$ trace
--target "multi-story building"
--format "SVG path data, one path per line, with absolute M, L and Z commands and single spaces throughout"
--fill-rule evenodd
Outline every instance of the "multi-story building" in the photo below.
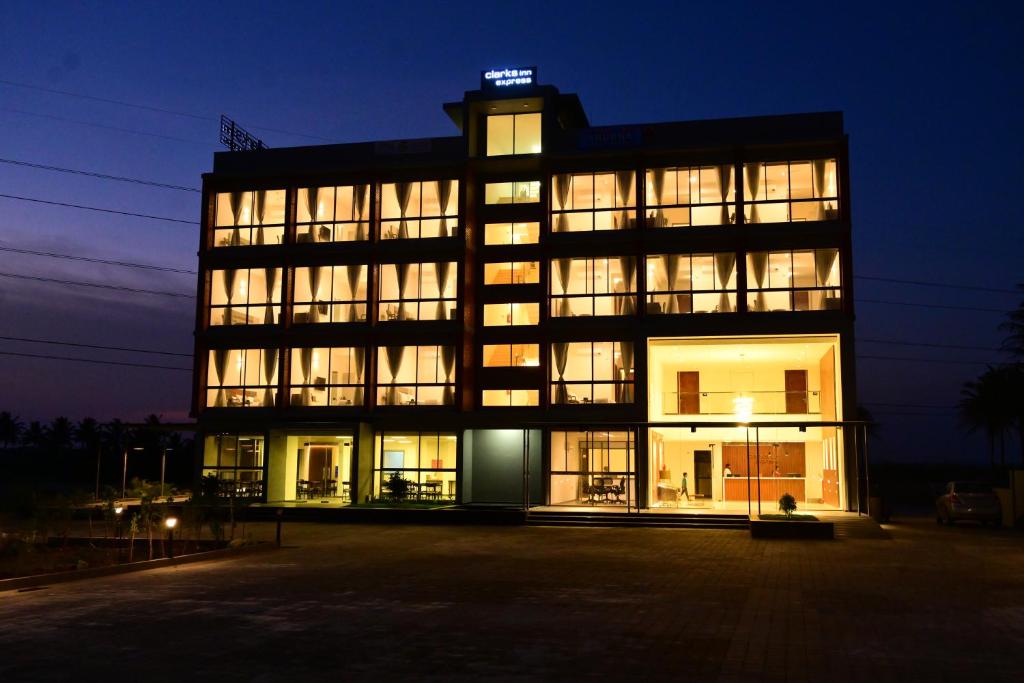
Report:
M 805 509 L 854 509 L 863 495 L 855 411 L 851 229 L 847 140 L 840 112 L 599 127 L 590 126 L 578 96 L 536 82 L 536 69 L 485 72 L 480 88 L 443 107 L 459 132 L 448 137 L 218 153 L 203 186 L 193 406 L 204 444 L 199 471 L 220 478 L 227 491 L 265 501 L 357 503 L 395 499 L 393 488 L 407 488 L 406 498 L 459 503 L 517 503 L 729 510 L 791 493 Z

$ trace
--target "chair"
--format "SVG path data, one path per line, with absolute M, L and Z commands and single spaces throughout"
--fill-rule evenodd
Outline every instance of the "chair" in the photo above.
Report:
M 615 503 L 622 504 L 621 497 L 625 492 L 625 478 L 621 477 L 618 484 L 612 487 L 610 492 L 615 496 Z

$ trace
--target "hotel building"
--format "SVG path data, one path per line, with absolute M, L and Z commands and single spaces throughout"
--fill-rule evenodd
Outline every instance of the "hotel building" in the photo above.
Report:
M 453 123 L 453 136 L 218 153 L 203 183 L 192 405 L 203 444 L 196 475 L 216 476 L 223 492 L 261 502 L 309 505 L 418 501 L 426 504 L 568 506 L 638 510 L 743 511 L 760 502 L 771 512 L 781 494 L 791 493 L 803 509 L 858 510 L 864 494 L 854 380 L 851 224 L 847 140 L 840 112 L 591 127 L 579 97 L 536 82 L 536 69 L 482 73 L 481 87 L 442 107 Z

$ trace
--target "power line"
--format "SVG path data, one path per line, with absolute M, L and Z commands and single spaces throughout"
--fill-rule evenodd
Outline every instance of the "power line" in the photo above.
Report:
M 930 281 L 923 281 L 860 275 L 854 275 L 855 279 L 914 285 L 919 286 L 933 287 L 955 289 L 1000 293 L 1021 294 L 1021 290 L 1000 288 L 994 288 L 981 286 L 953 284 Z
M 191 225 L 199 225 L 194 221 L 189 221 L 181 219 L 115 210 L 111 209 L 74 204 L 7 194 L 0 194 L 0 197 L 17 200 L 87 210 L 136 217 L 180 223 Z
M 186 274 L 196 274 L 196 271 L 169 267 L 95 258 L 52 252 L 46 252 L 10 247 L 6 247 L 0 246 L 0 251 L 71 260 L 143 269 Z
M 14 108 L 0 107 L 0 111 L 9 112 L 67 123 L 92 127 L 100 129 L 151 137 L 177 142 L 198 145 L 207 149 L 211 148 L 211 143 L 202 141 L 125 128 L 86 121 L 29 111 Z
M 157 350 L 128 347 L 122 347 L 98 345 L 43 339 L 28 338 L 5 336 L 0 336 L 0 340 L 57 345 L 83 348 L 151 354 L 191 358 L 193 354 L 180 353 Z
M 88 100 L 182 117 L 206 121 L 219 121 L 218 117 L 204 115 L 141 104 L 55 89 L 29 84 L 0 79 L 0 84 Z M 268 127 L 248 124 L 247 128 L 264 130 L 287 135 L 330 142 L 336 142 L 329 138 Z
M 1000 351 L 1004 350 L 997 347 L 991 347 L 941 344 L 917 342 L 911 342 L 895 340 L 876 339 L 866 338 L 858 338 L 857 342 L 886 344 L 907 346 L 968 350 Z
M 0 277 L 4 277 L 76 286 L 81 286 L 137 293 L 195 299 L 194 295 L 182 293 L 156 290 L 151 290 L 121 286 L 70 280 L 65 280 L 20 274 L 0 272 Z
M 94 177 L 102 179 L 133 183 L 152 186 L 167 189 L 177 190 L 198 193 L 202 192 L 199 189 L 129 177 L 110 175 L 101 173 L 26 162 L 22 161 L 0 158 L 0 163 L 4 163 L 39 169 Z
M 119 366 L 160 369 L 175 370 L 179 371 L 192 372 L 192 368 L 186 368 L 174 366 L 166 366 L 150 364 L 100 360 L 39 354 L 34 354 L 0 351 L 0 355 L 42 359 L 67 361 Z
M 856 299 L 856 303 L 863 303 L 917 307 L 952 310 L 958 310 L 978 312 L 989 312 L 1005 314 L 1007 310 L 1003 309 L 957 306 L 951 305 L 933 304 L 880 300 L 868 299 Z
M 992 365 L 993 363 L 989 361 L 970 361 L 950 359 L 935 359 L 885 356 L 863 355 L 856 355 L 858 360 L 879 360 L 894 361 L 917 362 L 953 364 L 978 365 Z
M 956 406 L 925 405 L 921 404 L 897 403 L 873 402 L 862 402 L 864 405 L 873 406 L 897 407 L 904 408 L 918 408 L 927 409 L 950 410 L 956 409 Z

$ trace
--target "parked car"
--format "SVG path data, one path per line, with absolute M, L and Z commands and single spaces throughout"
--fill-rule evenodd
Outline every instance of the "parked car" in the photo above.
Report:
M 1000 503 L 998 498 L 990 485 L 978 482 L 960 481 L 952 481 L 947 484 L 944 492 L 936 501 L 936 519 L 939 524 L 953 525 L 957 520 L 969 520 L 978 521 L 986 525 L 991 524 L 997 527 L 1001 525 L 1002 515 Z

